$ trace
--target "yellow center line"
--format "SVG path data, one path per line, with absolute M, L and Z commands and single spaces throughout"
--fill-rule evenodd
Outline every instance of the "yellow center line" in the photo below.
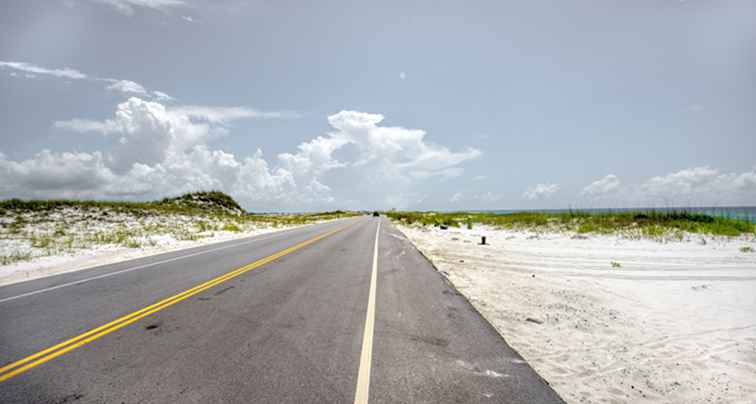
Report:
M 375 318 L 377 274 L 378 266 L 379 240 L 380 234 L 381 222 L 378 221 L 375 238 L 374 251 L 371 274 L 365 324 L 363 334 L 363 339 L 354 403 L 357 404 L 367 404 L 369 400 L 369 393 L 372 356 L 373 339 Z
M 175 304 L 199 293 L 273 261 L 329 236 L 339 232 L 355 224 L 354 222 L 344 226 L 326 232 L 248 264 L 177 294 L 98 327 L 0 368 L 0 383 L 77 348 L 87 344 L 101 337 Z

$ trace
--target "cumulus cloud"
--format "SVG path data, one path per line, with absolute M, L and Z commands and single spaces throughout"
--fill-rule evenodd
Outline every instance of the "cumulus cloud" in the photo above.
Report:
M 329 135 L 330 142 L 355 144 L 361 152 L 355 166 L 372 165 L 385 174 L 394 174 L 399 177 L 407 177 L 416 179 L 427 178 L 435 176 L 454 177 L 462 173 L 460 166 L 463 162 L 477 158 L 482 154 L 479 150 L 472 148 L 454 152 L 443 146 L 436 145 L 425 141 L 426 132 L 422 130 L 379 126 L 384 119 L 383 115 L 351 111 L 342 111 L 328 118 L 330 125 L 339 131 Z
M 555 184 L 537 184 L 528 188 L 522 195 L 523 198 L 530 200 L 548 199 L 560 189 L 559 185 Z
M 112 168 L 121 171 L 129 169 L 136 163 L 150 165 L 164 161 L 168 155 L 179 155 L 186 152 L 194 146 L 206 144 L 213 134 L 224 132 L 223 128 L 210 126 L 208 122 L 215 123 L 244 118 L 252 118 L 256 115 L 240 113 L 246 109 L 242 107 L 227 108 L 199 107 L 168 109 L 163 104 L 143 100 L 135 96 L 118 105 L 112 119 L 101 121 L 79 119 L 55 122 L 53 127 L 81 132 L 99 132 L 103 134 L 117 136 L 117 141 L 106 156 Z
M 360 195 L 364 201 L 389 207 L 406 207 L 422 199 L 413 187 L 422 179 L 445 178 L 453 177 L 462 174 L 462 163 L 477 158 L 481 154 L 479 150 L 470 148 L 460 151 L 452 151 L 442 146 L 425 141 L 426 131 L 396 127 L 381 126 L 384 116 L 356 111 L 342 111 L 328 117 L 328 122 L 336 130 L 300 144 L 296 153 L 282 153 L 278 157 L 283 168 L 299 177 L 319 180 L 332 176 L 335 183 L 346 185 L 351 192 L 340 195 L 342 199 L 352 199 L 351 195 Z M 346 156 L 341 159 L 336 157 L 337 152 Z
M 642 184 L 640 188 L 645 195 L 673 201 L 679 199 L 699 201 L 703 203 L 725 201 L 725 202 L 748 201 L 748 197 L 756 196 L 756 166 L 747 172 L 739 173 L 722 173 L 718 170 L 707 166 L 685 169 L 665 175 L 653 177 Z
M 90 191 L 95 190 L 106 184 L 113 179 L 112 174 L 107 170 L 101 153 L 54 153 L 48 150 L 43 150 L 30 159 L 19 162 L 7 160 L 4 155 L 0 155 L 0 178 L 2 178 L 2 192 L 12 192 L 18 189 L 30 190 L 32 196 L 44 195 L 50 192 L 59 192 L 62 196 L 70 197 L 74 195 L 94 196 Z
M 182 0 L 89 0 L 91 1 L 109 5 L 115 8 L 120 12 L 126 15 L 132 15 L 135 13 L 135 9 L 140 8 L 152 9 L 164 12 L 177 7 L 186 6 L 186 2 Z
M 456 151 L 426 141 L 424 131 L 399 127 L 380 126 L 383 116 L 353 111 L 342 111 L 329 117 L 332 131 L 300 144 L 294 152 L 281 154 L 267 160 L 260 149 L 250 156 L 243 157 L 221 150 L 213 150 L 210 144 L 215 132 L 224 130 L 223 124 L 235 119 L 263 118 L 267 115 L 238 108 L 185 106 L 169 107 L 157 102 L 133 97 L 117 106 L 112 118 L 100 121 L 81 119 L 56 122 L 55 128 L 83 132 L 94 132 L 111 139 L 108 149 L 89 153 L 60 153 L 45 151 L 21 161 L 13 161 L 0 154 L 0 193 L 6 197 L 123 197 L 146 199 L 202 189 L 219 189 L 232 194 L 248 208 L 274 210 L 324 206 L 335 201 L 349 199 L 400 205 L 417 201 L 420 197 L 414 188 L 419 178 L 442 178 L 461 171 L 461 164 L 480 155 L 476 149 Z M 343 194 L 344 188 L 335 189 L 333 184 L 349 184 L 349 195 Z
M 66 67 L 64 68 L 47 68 L 32 64 L 23 62 L 4 61 L 0 61 L 0 67 L 11 69 L 27 73 L 27 78 L 29 74 L 34 75 L 34 74 L 51 76 L 61 78 L 78 80 L 85 79 L 89 76 L 74 69 Z
M 449 200 L 450 203 L 456 203 L 460 202 L 463 198 L 463 194 L 459 192 L 453 194 L 451 198 Z
M 621 183 L 618 177 L 614 174 L 610 174 L 600 179 L 593 182 L 581 190 L 581 194 L 586 196 L 593 197 L 599 197 L 607 195 L 616 192 L 619 188 Z
M 140 84 L 133 81 L 127 80 L 113 80 L 112 84 L 107 86 L 106 89 L 112 91 L 128 94 L 143 95 L 147 95 L 147 90 Z

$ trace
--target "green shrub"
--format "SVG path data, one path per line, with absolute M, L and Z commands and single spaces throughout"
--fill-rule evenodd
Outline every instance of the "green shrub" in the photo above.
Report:
M 648 237 L 654 238 L 658 238 L 662 237 L 666 234 L 666 230 L 662 225 L 653 224 L 642 228 L 643 234 Z
M 595 224 L 591 223 L 584 223 L 580 224 L 576 231 L 581 234 L 587 233 L 591 233 L 595 232 L 599 229 L 598 228 Z
M 0 256 L 0 265 L 7 265 L 22 261 L 27 261 L 32 258 L 30 253 L 15 253 L 11 255 L 6 255 Z
M 222 228 L 222 230 L 232 232 L 241 232 L 242 230 L 240 227 L 235 224 L 231 223 L 226 223 Z
M 47 248 L 51 245 L 52 241 L 52 240 L 49 236 L 45 236 L 37 237 L 36 235 L 32 235 L 31 239 L 31 243 L 32 247 L 39 248 Z

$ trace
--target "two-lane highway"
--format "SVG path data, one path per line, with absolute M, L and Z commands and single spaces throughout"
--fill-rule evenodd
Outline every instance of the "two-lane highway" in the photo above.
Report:
M 0 402 L 232 402 L 562 402 L 556 395 L 473 308 L 387 220 L 381 218 L 359 217 L 145 258 L 27 282 L 0 288 Z

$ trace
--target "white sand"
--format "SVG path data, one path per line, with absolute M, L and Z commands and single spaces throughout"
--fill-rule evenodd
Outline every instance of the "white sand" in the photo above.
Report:
M 26 261 L 0 266 L 0 286 L 21 282 L 53 275 L 86 269 L 102 265 L 174 251 L 231 240 L 254 236 L 287 229 L 290 227 L 267 227 L 238 233 L 226 232 L 217 232 L 211 237 L 193 241 L 179 240 L 165 237 L 163 242 L 153 247 L 129 248 L 109 245 L 105 246 L 95 246 L 89 249 L 80 250 L 75 253 L 39 257 L 30 261 Z
M 0 266 L 0 286 L 122 261 L 131 259 L 273 232 L 300 226 L 283 226 L 273 227 L 265 223 L 237 221 L 209 216 L 193 216 L 177 214 L 142 216 L 113 212 L 108 209 L 86 210 L 64 208 L 51 212 L 22 214 L 24 223 L 20 231 L 13 232 L 8 225 L 18 219 L 10 213 L 0 217 L 0 256 L 29 255 L 29 259 Z M 101 242 L 95 240 L 97 235 L 111 235 L 120 231 L 128 233 L 127 243 Z M 223 226 L 230 223 L 236 225 L 239 231 L 224 231 Z M 43 238 L 49 240 L 45 246 L 38 245 Z M 204 227 L 199 227 L 200 222 L 204 223 Z
M 756 402 L 756 253 L 739 251 L 744 246 L 756 247 L 753 236 L 733 239 L 707 237 L 704 245 L 700 236 L 689 236 L 686 241 L 627 240 L 619 237 L 591 235 L 586 239 L 574 238 L 574 234 L 554 233 L 541 234 L 485 228 L 444 230 L 398 226 L 433 262 L 497 329 L 502 335 L 555 389 L 566 401 L 576 403 L 633 402 Z M 482 234 L 487 235 L 490 246 L 478 245 Z M 611 261 L 621 264 L 620 268 L 612 268 Z

